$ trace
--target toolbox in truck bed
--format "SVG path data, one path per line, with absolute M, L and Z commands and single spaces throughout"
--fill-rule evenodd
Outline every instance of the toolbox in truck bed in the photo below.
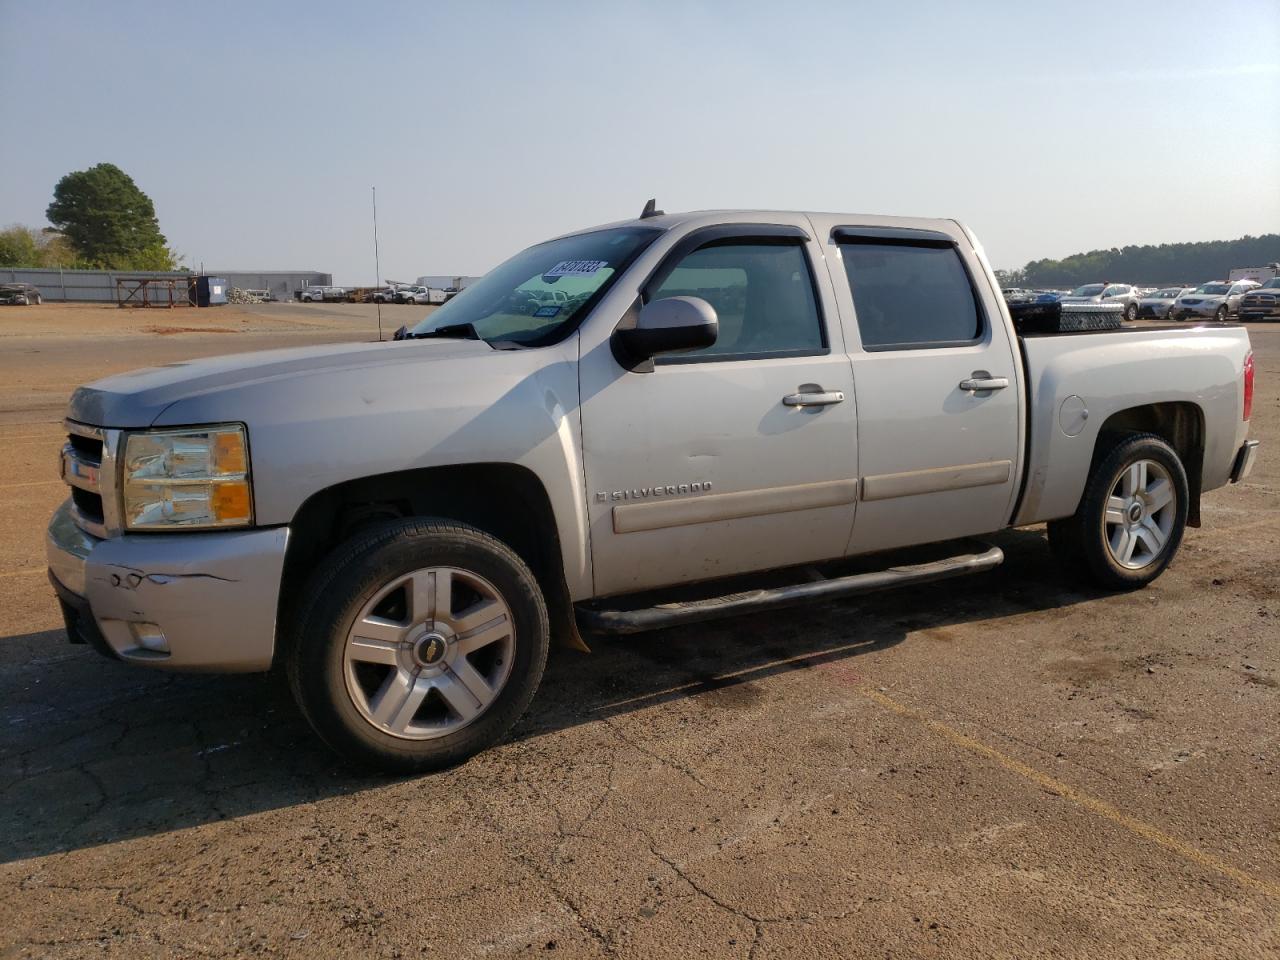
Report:
M 1016 303 L 1007 305 L 1017 333 L 1045 333 L 1101 331 L 1121 328 L 1125 308 L 1119 304 L 1066 304 L 1053 302 L 1049 303 Z

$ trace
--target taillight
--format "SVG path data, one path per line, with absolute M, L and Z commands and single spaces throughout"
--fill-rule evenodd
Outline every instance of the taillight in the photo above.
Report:
M 1251 416 L 1254 392 L 1255 378 L 1255 367 L 1253 355 L 1251 351 L 1245 358 L 1243 376 L 1243 414 L 1242 419 L 1246 421 L 1250 420 Z

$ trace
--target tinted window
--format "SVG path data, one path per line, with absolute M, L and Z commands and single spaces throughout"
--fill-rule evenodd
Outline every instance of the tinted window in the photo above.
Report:
M 693 296 L 703 298 L 715 308 L 719 322 L 718 341 L 710 347 L 674 358 L 666 358 L 666 362 L 764 355 L 804 355 L 824 352 L 826 343 L 816 305 L 812 279 L 803 249 L 797 244 L 733 243 L 706 246 L 684 257 L 652 296 L 651 300 L 675 296 Z
M 968 342 L 977 339 L 981 332 L 981 320 L 970 281 L 958 254 L 951 246 L 921 246 L 867 243 L 840 243 L 842 258 L 852 291 L 858 325 L 864 348 Z

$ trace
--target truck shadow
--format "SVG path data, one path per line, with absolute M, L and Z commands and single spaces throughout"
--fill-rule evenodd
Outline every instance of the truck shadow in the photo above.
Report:
M 0 863 L 150 835 L 371 789 L 388 782 L 339 762 L 310 731 L 277 675 L 236 677 L 157 674 L 104 660 L 86 649 L 67 645 L 60 630 L 4 638 L 0 652 Z M 730 709 L 750 705 L 755 683 L 778 674 L 845 662 L 896 646 L 917 630 L 1064 607 L 1099 596 L 1065 583 L 1051 558 L 1041 531 L 1007 531 L 994 539 L 1008 555 L 1005 566 L 987 574 L 870 596 L 595 642 L 592 656 L 555 650 L 540 694 L 512 736 L 522 741 L 682 698 L 707 696 L 708 706 Z

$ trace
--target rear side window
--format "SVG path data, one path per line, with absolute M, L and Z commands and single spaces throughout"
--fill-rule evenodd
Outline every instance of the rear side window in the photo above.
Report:
M 850 284 L 862 343 L 867 350 L 971 344 L 982 334 L 982 318 L 970 279 L 957 251 L 950 244 L 932 244 L 840 242 L 843 263 Z
M 813 281 L 803 248 L 799 244 L 736 242 L 707 245 L 685 256 L 651 296 L 653 300 L 677 296 L 701 297 L 716 309 L 720 331 L 715 345 L 675 357 L 658 358 L 658 363 L 685 363 L 703 360 L 749 359 L 777 356 L 802 356 L 827 352 L 825 336 L 816 301 Z

